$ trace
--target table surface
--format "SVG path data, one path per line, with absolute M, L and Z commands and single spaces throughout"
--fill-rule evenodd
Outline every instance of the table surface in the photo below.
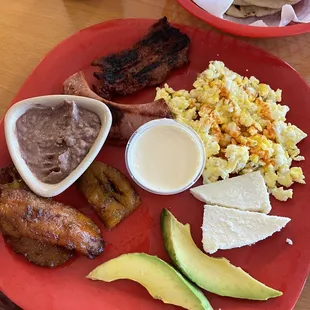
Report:
M 96 0 L 21 0 L 7 1 L 1 0 L 0 36 L 0 96 L 1 100 L 0 107 L 0 115 L 2 116 L 13 97 L 24 81 L 45 54 L 59 42 L 82 28 L 104 21 L 117 18 L 137 18 L 141 17 L 152 18 L 159 18 L 165 15 L 172 21 L 206 29 L 211 27 L 190 15 L 174 0 L 116 0 L 112 1 Z M 292 37 L 273 39 L 243 39 L 254 45 L 259 46 L 284 60 L 294 68 L 310 83 L 310 34 Z M 310 303 L 310 281 L 309 279 L 296 306 L 294 310 L 308 310 Z

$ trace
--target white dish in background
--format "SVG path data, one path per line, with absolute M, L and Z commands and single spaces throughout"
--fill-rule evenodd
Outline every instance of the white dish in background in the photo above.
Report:
M 132 136 L 127 144 L 125 157 L 127 170 L 134 181 L 141 187 L 149 192 L 161 195 L 170 195 L 182 192 L 189 188 L 198 180 L 202 173 L 205 165 L 205 149 L 202 141 L 198 134 L 191 128 L 176 121 L 171 119 L 158 119 L 149 122 L 140 127 Z
M 109 133 L 112 123 L 112 116 L 108 107 L 103 103 L 97 100 L 79 96 L 63 95 L 48 95 L 23 100 L 13 105 L 7 112 L 5 116 L 4 123 L 5 135 L 6 141 L 10 155 L 15 166 L 22 178 L 32 191 L 43 197 L 52 197 L 61 193 L 74 183 L 85 171 L 94 160 L 101 149 Z M 56 184 L 49 184 L 42 182 L 34 175 L 25 162 L 21 155 L 19 145 L 16 134 L 16 120 L 29 109 L 39 104 L 47 106 L 56 106 L 65 101 L 66 100 L 73 101 L 79 106 L 94 112 L 98 115 L 101 121 L 101 129 L 89 152 L 77 167 L 63 180 Z

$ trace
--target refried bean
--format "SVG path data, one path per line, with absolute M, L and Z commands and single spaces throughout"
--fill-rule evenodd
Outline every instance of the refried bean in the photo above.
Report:
M 16 133 L 22 157 L 30 169 L 40 181 L 51 184 L 55 184 L 63 180 L 78 166 L 88 153 L 99 133 L 101 126 L 101 122 L 99 116 L 93 112 L 84 108 L 79 107 L 73 102 L 66 101 L 54 107 L 47 107 L 43 105 L 38 105 L 26 111 L 23 115 L 19 117 L 16 123 Z

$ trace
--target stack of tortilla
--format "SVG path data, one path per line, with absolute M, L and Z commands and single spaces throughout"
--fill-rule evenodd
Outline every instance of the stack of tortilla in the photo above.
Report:
M 234 0 L 233 4 L 230 7 L 225 13 L 230 16 L 239 18 L 256 17 L 261 17 L 274 14 L 281 11 L 283 5 L 289 4 L 290 5 L 294 5 L 302 0 Z

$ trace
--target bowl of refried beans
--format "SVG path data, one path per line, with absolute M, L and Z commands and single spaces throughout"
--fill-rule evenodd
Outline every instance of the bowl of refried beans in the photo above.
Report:
M 4 123 L 6 140 L 10 155 L 15 166 L 22 178 L 32 191 L 43 197 L 53 197 L 64 191 L 82 175 L 98 154 L 107 139 L 112 123 L 112 116 L 108 107 L 103 103 L 97 100 L 79 96 L 59 95 L 51 95 L 26 99 L 14 104 L 6 113 Z

